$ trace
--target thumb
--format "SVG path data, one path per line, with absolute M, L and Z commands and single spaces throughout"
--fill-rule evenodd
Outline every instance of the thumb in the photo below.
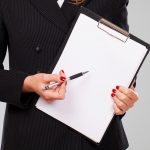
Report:
M 60 95 L 64 95 L 66 92 L 66 88 L 65 81 L 64 84 L 63 82 L 57 90 L 59 94 Z

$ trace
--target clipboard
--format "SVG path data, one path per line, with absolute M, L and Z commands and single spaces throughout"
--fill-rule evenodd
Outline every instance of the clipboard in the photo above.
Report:
M 81 7 L 80 11 L 62 45 L 59 51 L 51 68 L 49 73 L 58 73 L 59 69 L 64 69 L 67 76 L 80 72 L 85 71 L 90 71 L 90 73 L 78 79 L 72 81 L 67 84 L 67 91 L 65 99 L 62 101 L 57 100 L 49 102 L 45 101 L 41 96 L 36 105 L 38 109 L 49 115 L 60 123 L 67 125 L 71 129 L 72 129 L 88 139 L 93 142 L 99 144 L 107 129 L 110 123 L 114 116 L 112 105 L 113 105 L 113 101 L 110 95 L 112 88 L 117 85 L 123 85 L 127 87 L 130 87 L 135 78 L 139 71 L 145 59 L 148 54 L 150 49 L 150 45 L 133 35 L 124 30 L 98 15 L 91 11 L 83 7 Z

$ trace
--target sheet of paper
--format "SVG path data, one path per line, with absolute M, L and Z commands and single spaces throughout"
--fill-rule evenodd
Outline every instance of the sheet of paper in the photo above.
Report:
M 71 35 L 59 60 L 53 72 L 53 73 L 57 73 L 63 68 L 67 76 L 84 71 L 90 71 L 89 73 L 79 78 L 69 82 L 67 85 L 67 91 L 66 96 L 64 100 L 56 100 L 49 103 L 42 98 L 39 99 L 36 105 L 38 109 L 39 109 L 74 129 L 96 142 L 100 142 L 113 116 L 113 101 L 111 97 L 111 92 L 113 88 L 117 85 L 123 85 L 127 87 L 129 86 L 143 58 L 147 51 L 146 47 L 143 46 L 130 39 L 125 43 L 122 42 L 117 39 L 112 37 L 97 27 L 97 22 L 83 14 L 81 14 L 73 30 Z M 104 27 L 110 32 L 116 32 L 111 29 Z M 117 35 L 121 37 L 123 35 Z

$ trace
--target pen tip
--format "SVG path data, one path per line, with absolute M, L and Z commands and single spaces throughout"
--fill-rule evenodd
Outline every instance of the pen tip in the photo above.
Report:
M 83 72 L 83 74 L 85 74 L 89 72 L 90 71 L 87 71 Z

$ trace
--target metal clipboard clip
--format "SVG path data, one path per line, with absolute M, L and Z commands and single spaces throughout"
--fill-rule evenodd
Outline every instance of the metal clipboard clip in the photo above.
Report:
M 126 31 L 114 24 L 103 18 L 99 20 L 98 25 L 97 25 L 99 29 L 100 29 L 111 36 L 125 43 L 126 43 L 129 38 L 129 32 Z M 118 32 L 126 37 L 125 40 L 123 40 L 120 38 L 110 33 L 104 29 L 100 27 L 100 24 L 102 24 Z

